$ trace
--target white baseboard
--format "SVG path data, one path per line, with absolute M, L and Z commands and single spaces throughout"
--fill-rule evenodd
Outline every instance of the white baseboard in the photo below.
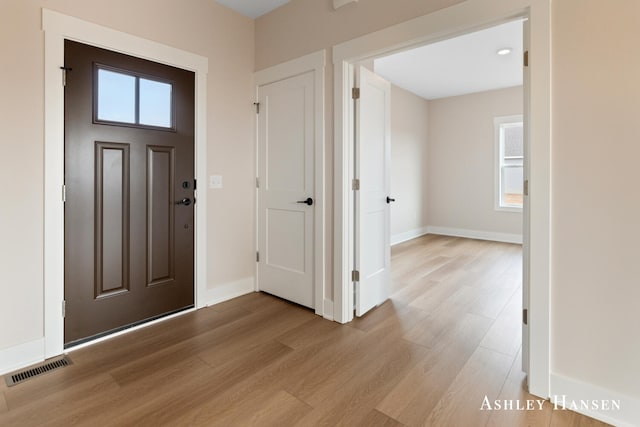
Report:
M 390 237 L 391 246 L 419 237 L 428 233 L 428 228 L 427 226 L 415 229 L 393 235 Z
M 509 243 L 522 244 L 522 234 L 516 234 L 475 230 L 462 229 L 433 226 L 427 226 L 427 234 L 433 234 L 451 236 L 485 240 Z
M 222 285 L 219 285 L 208 289 L 207 298 L 205 302 L 205 306 L 211 306 L 255 291 L 255 277 L 248 277 Z
M 576 380 L 551 373 L 550 378 L 551 400 L 554 405 L 557 401 L 557 410 L 561 410 L 563 399 L 566 404 L 567 408 L 579 413 L 616 426 L 623 427 L 640 426 L 640 400 L 618 394 L 612 391 L 589 384 L 583 383 Z M 609 402 L 609 406 L 613 406 L 611 402 L 619 402 L 619 408 L 613 407 L 608 410 L 602 410 L 603 402 Z M 593 401 L 599 402 L 599 408 L 593 408 Z M 581 407 L 581 401 L 585 401 L 587 408 Z M 573 408 L 571 404 L 573 402 L 577 403 Z
M 2 350 L 0 350 L 0 375 L 15 371 L 30 365 L 41 362 L 45 359 L 44 354 L 44 338 L 40 338 L 35 340 L 31 341 Z

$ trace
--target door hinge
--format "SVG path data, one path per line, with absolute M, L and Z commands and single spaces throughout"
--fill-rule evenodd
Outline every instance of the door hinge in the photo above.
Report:
M 256 262 L 259 262 L 260 261 L 259 252 L 256 252 Z
M 254 102 L 253 105 L 255 106 L 256 110 L 256 114 L 259 114 L 260 112 L 260 103 L 258 102 Z
M 529 51 L 524 51 L 523 56 L 523 63 L 525 67 L 528 67 L 529 65 Z
M 359 271 L 355 270 L 353 270 L 352 273 L 352 281 L 355 282 L 359 282 L 360 280 L 360 276 Z
M 523 309 L 523 321 L 524 325 L 528 325 L 528 311 L 525 307 L 525 309 Z
M 260 178 L 256 177 L 256 188 L 260 188 L 259 185 L 259 179 Z
M 523 187 L 523 194 L 524 196 L 528 196 L 529 194 L 529 180 L 524 180 Z
M 62 82 L 63 86 L 66 86 L 67 77 L 67 73 L 68 71 L 72 71 L 72 68 L 61 66 L 60 68 L 62 71 Z
M 359 179 L 353 179 L 352 182 L 352 190 L 360 190 L 360 183 Z
M 194 191 L 197 190 L 197 179 L 194 179 Z
M 66 302 L 67 301 L 63 300 L 61 305 L 62 317 L 65 318 L 66 316 Z
M 65 203 L 66 201 L 66 185 L 62 185 L 62 202 Z
M 352 88 L 352 99 L 359 99 L 360 97 L 360 88 Z

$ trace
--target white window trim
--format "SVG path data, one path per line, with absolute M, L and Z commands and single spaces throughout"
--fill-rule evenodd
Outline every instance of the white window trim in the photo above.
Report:
M 523 213 L 523 206 L 517 206 L 501 205 L 501 160 L 503 156 L 503 153 L 501 141 L 501 126 L 505 124 L 514 124 L 518 123 L 523 124 L 523 115 L 513 115 L 509 116 L 494 117 L 494 202 L 494 210 L 505 212 Z

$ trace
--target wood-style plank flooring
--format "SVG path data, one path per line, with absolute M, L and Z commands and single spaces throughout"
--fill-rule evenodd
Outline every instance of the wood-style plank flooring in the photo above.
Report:
M 539 411 L 480 411 L 483 399 L 536 399 L 523 390 L 524 376 L 520 369 L 521 247 L 514 245 L 438 236 L 427 236 L 393 247 L 393 298 L 367 315 L 344 326 L 322 319 L 308 310 L 265 294 L 255 293 L 135 331 L 70 353 L 73 365 L 10 388 L 0 384 L 0 426 L 160 426 L 318 426 L 594 426 L 605 425 L 570 411 L 555 411 L 549 402 Z

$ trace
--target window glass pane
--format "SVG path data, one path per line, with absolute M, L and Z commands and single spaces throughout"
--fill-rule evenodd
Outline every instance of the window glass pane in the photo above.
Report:
M 172 86 L 171 84 L 140 78 L 139 86 L 140 94 L 139 103 L 140 101 L 139 120 L 139 124 L 163 127 L 172 128 Z
M 522 206 L 523 200 L 523 172 L 522 161 L 518 166 L 504 166 L 502 172 L 502 197 L 503 205 L 508 206 Z
M 523 149 L 523 128 L 521 124 L 510 126 L 505 126 L 504 131 L 504 153 L 505 157 L 522 157 L 524 152 Z
M 136 77 L 103 69 L 98 69 L 98 107 L 97 116 L 98 120 L 112 121 L 126 123 L 135 123 L 135 117 Z
M 502 156 L 500 160 L 500 205 L 504 207 L 522 207 L 523 203 L 523 167 L 524 145 L 523 124 L 520 122 L 512 122 L 500 124 L 500 140 Z

